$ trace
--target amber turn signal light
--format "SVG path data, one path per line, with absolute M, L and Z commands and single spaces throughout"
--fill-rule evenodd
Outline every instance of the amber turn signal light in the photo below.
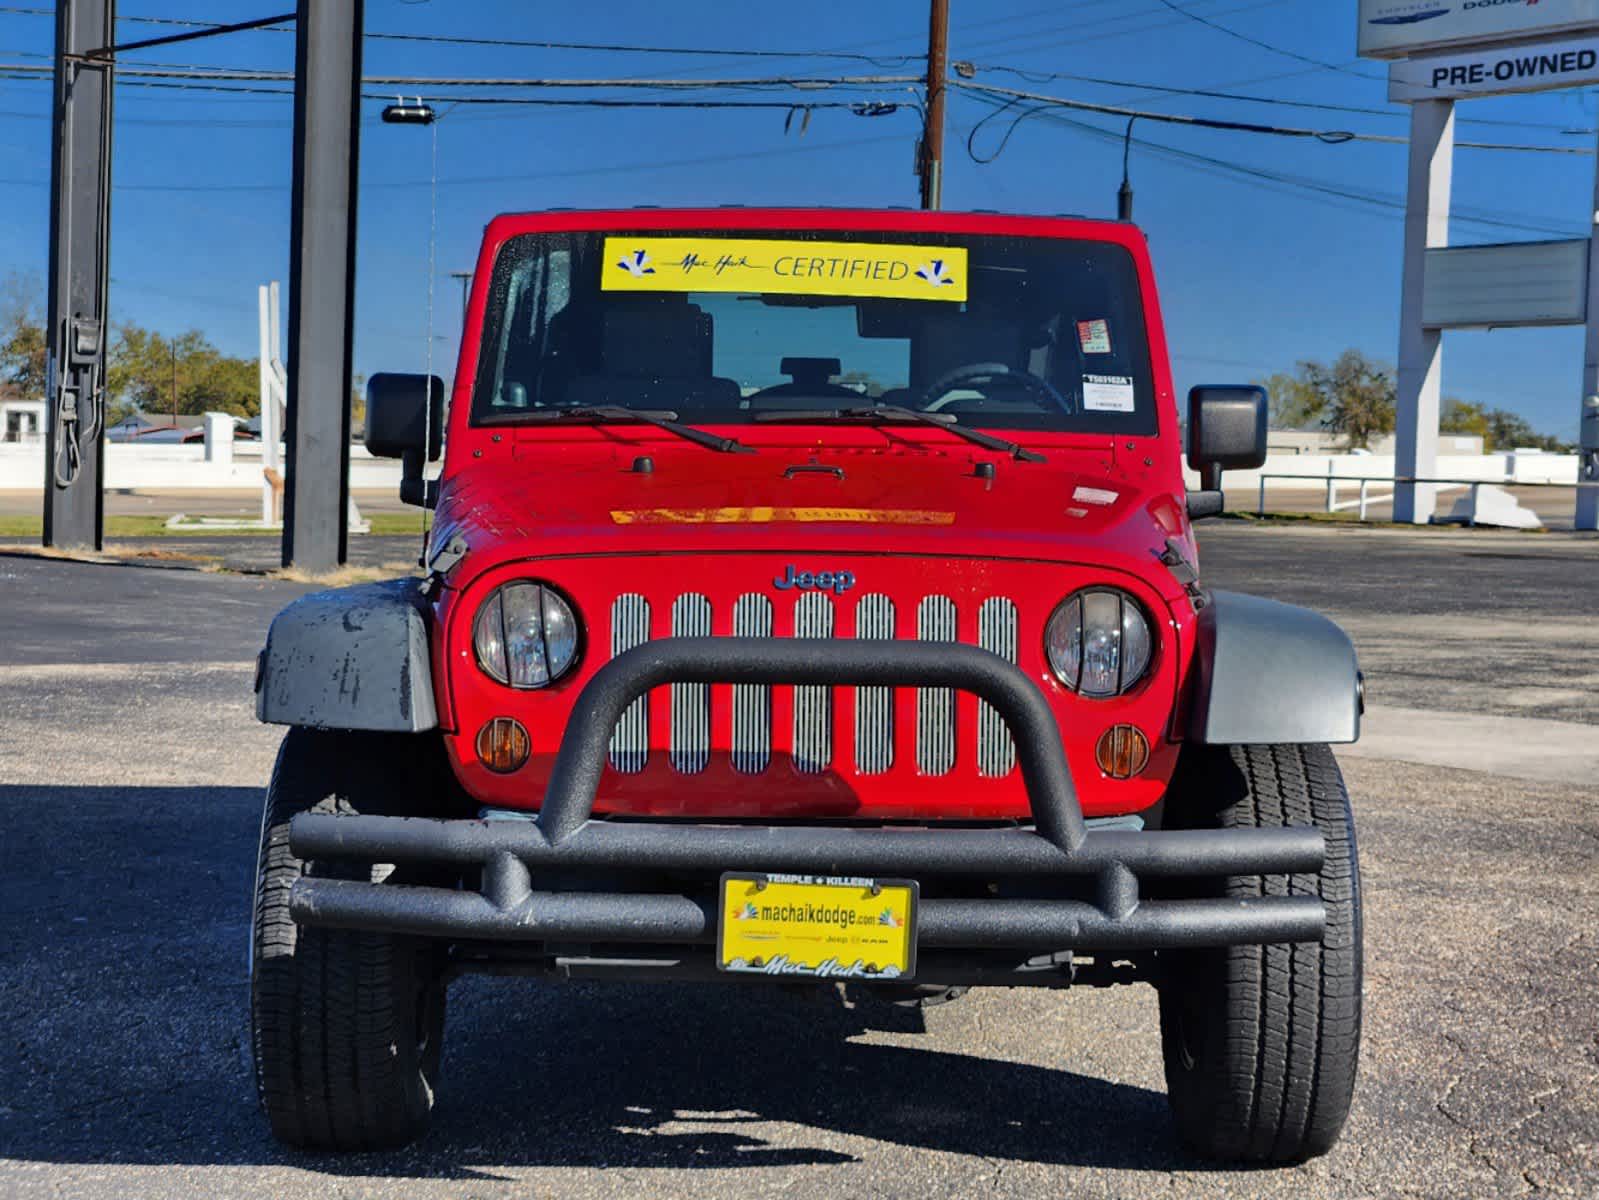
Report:
M 1150 750 L 1148 739 L 1140 730 L 1131 725 L 1119 724 L 1105 731 L 1096 743 L 1096 762 L 1103 773 L 1112 779 L 1128 779 L 1140 773 L 1148 763 Z
M 484 725 L 477 735 L 476 748 L 479 759 L 489 770 L 503 774 L 515 771 L 526 763 L 530 755 L 530 739 L 527 731 L 521 723 L 511 717 L 496 717 Z

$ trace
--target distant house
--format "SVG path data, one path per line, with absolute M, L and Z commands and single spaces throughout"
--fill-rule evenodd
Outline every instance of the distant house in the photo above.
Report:
M 0 384 L 0 442 L 11 443 L 31 443 L 40 440 L 44 431 L 45 421 L 45 401 L 24 399 L 15 388 Z

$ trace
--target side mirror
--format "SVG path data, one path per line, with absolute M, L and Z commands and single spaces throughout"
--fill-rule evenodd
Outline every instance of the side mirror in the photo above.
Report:
M 367 381 L 365 446 L 373 456 L 402 459 L 401 500 L 408 503 L 431 508 L 436 498 L 434 486 L 424 480 L 424 463 L 438 460 L 442 445 L 444 386 L 441 378 L 416 374 L 378 373 Z
M 1251 469 L 1263 465 L 1267 455 L 1268 393 L 1259 386 L 1210 386 L 1193 387 L 1189 397 L 1188 458 L 1190 466 L 1201 474 L 1201 492 L 1189 494 L 1190 516 L 1213 516 L 1221 511 L 1221 477 L 1224 469 Z

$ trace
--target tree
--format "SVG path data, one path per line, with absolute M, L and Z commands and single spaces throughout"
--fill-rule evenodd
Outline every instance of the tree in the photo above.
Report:
M 44 400 L 46 393 L 48 350 L 41 294 L 42 284 L 36 275 L 23 275 L 12 271 L 0 283 L 0 383 L 8 384 L 25 400 Z
M 1557 436 L 1538 434 L 1524 417 L 1508 410 L 1496 408 L 1487 411 L 1485 415 L 1486 433 L 1486 448 L 1490 450 L 1512 450 L 1520 447 L 1559 452 L 1569 450 L 1571 445 Z
M 1309 360 L 1299 364 L 1300 376 L 1322 401 L 1324 427 L 1345 437 L 1349 448 L 1367 448 L 1374 438 L 1392 432 L 1396 421 L 1396 398 L 1394 381 L 1390 372 L 1354 348 L 1344 351 L 1330 366 Z
M 1482 436 L 1486 447 L 1489 442 L 1489 419 L 1482 404 L 1466 402 L 1452 397 L 1444 397 L 1439 428 L 1442 433 Z
M 1270 400 L 1270 424 L 1272 428 L 1283 430 L 1299 429 L 1321 420 L 1324 408 L 1323 398 L 1310 386 L 1304 376 L 1305 364 L 1301 363 L 1297 375 L 1278 372 L 1265 379 L 1254 381 L 1266 389 Z
M 223 354 L 196 329 L 170 339 L 130 322 L 118 326 L 108 357 L 108 394 L 114 398 L 111 418 L 113 422 L 133 408 L 153 413 L 197 414 L 215 410 L 246 418 L 259 412 L 258 365 L 252 361 Z

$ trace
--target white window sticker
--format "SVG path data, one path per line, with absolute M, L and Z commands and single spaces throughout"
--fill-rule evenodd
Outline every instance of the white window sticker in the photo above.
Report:
M 1081 349 L 1084 354 L 1112 354 L 1112 348 L 1107 319 L 1095 319 L 1076 322 Z
M 1131 377 L 1087 374 L 1083 376 L 1083 405 L 1085 410 L 1094 411 L 1132 413 L 1135 409 L 1135 393 L 1134 382 Z

